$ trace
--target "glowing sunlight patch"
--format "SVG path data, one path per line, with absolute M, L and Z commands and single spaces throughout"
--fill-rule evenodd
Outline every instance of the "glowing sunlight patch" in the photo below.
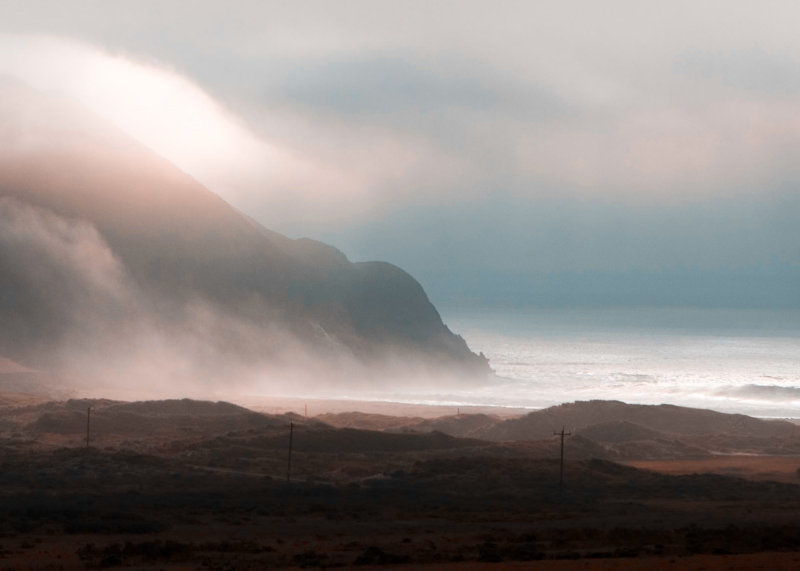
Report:
M 38 90 L 59 92 L 73 97 L 185 171 L 211 186 L 219 182 L 220 175 L 234 170 L 259 177 L 268 177 L 280 162 L 282 153 L 254 136 L 200 88 L 184 77 L 169 69 L 106 53 L 81 43 L 48 37 L 0 36 L 0 74 L 17 77 Z

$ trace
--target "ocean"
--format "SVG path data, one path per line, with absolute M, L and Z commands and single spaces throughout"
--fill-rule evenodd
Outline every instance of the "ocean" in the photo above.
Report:
M 483 386 L 406 396 L 405 400 L 454 405 L 491 405 L 536 409 L 575 400 L 611 399 L 644 404 L 674 404 L 763 417 L 800 417 L 800 310 L 636 309 L 443 309 L 441 313 L 446 324 L 465 339 L 472 350 L 486 354 L 496 375 Z

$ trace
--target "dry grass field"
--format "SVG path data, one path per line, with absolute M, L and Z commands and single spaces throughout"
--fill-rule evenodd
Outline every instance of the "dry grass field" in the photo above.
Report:
M 739 477 L 752 480 L 786 482 L 784 483 L 800 484 L 800 457 L 794 456 L 779 456 L 744 454 L 716 456 L 699 459 L 685 459 L 654 461 L 629 461 L 624 464 L 637 468 L 656 471 L 660 473 L 676 475 L 699 474 L 719 474 Z
M 796 474 L 800 456 L 703 453 L 703 441 L 720 446 L 793 450 L 797 443 L 781 433 L 782 425 L 752 425 L 758 437 L 740 431 L 728 439 L 723 433 L 686 435 L 600 422 L 567 440 L 563 488 L 559 488 L 558 440 L 496 441 L 454 436 L 441 431 L 485 430 L 524 418 L 463 414 L 436 418 L 423 414 L 401 417 L 373 411 L 363 414 L 334 412 L 314 418 L 294 414 L 264 415 L 235 405 L 182 400 L 139 403 L 80 401 L 18 402 L 0 407 L 0 569 L 291 569 L 295 568 L 428 569 L 795 569 L 800 555 L 800 492 Z M 93 406 L 91 447 L 85 446 L 85 419 L 87 406 Z M 352 426 L 367 422 L 385 429 L 369 430 Z M 691 457 L 662 458 L 684 449 Z M 288 475 L 290 422 L 292 438 L 291 471 Z M 680 420 L 703 413 L 681 410 Z M 621 453 L 651 456 L 620 458 Z

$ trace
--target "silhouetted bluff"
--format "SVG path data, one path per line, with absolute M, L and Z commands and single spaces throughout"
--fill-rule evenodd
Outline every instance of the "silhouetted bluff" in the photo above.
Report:
M 27 365 L 56 367 L 76 354 L 87 360 L 135 353 L 162 356 L 173 347 L 209 370 L 224 361 L 312 368 L 316 373 L 389 367 L 395 374 L 445 372 L 459 376 L 483 376 L 489 371 L 486 359 L 471 352 L 463 339 L 448 330 L 418 282 L 399 268 L 384 262 L 353 263 L 333 247 L 308 239 L 291 239 L 262 227 L 177 168 L 73 102 L 13 84 L 0 85 L 0 275 L 0 353 Z

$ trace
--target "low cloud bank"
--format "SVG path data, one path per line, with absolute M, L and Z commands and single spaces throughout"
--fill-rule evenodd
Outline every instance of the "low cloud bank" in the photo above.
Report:
M 199 294 L 183 299 L 161 295 L 135 280 L 94 226 L 81 220 L 68 218 L 8 197 L 1 197 L 0 208 L 0 317 L 5 325 L 0 332 L 3 353 L 28 366 L 53 371 L 70 386 L 83 393 L 138 397 L 173 396 L 220 397 L 233 394 L 329 394 L 391 386 L 417 387 L 437 382 L 454 383 L 457 376 L 422 360 L 417 363 L 412 353 L 388 346 L 382 360 L 366 363 L 319 325 L 312 324 L 313 336 L 310 340 L 306 326 L 277 317 L 263 299 L 248 300 L 249 312 L 239 312 Z
M 787 401 L 796 401 L 800 400 L 800 387 L 776 385 L 748 384 L 728 389 L 720 390 L 721 395 L 755 400 L 784 402 Z

